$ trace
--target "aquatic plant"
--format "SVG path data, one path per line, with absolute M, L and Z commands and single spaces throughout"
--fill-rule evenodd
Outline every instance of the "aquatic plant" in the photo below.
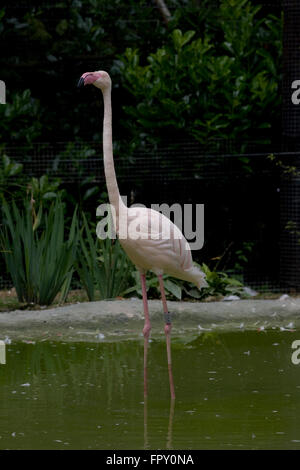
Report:
M 5 200 L 2 207 L 4 219 L 1 229 L 1 251 L 5 261 L 7 269 L 10 274 L 20 302 L 34 303 L 41 305 L 50 305 L 59 292 L 61 293 L 61 302 L 65 300 L 70 287 L 73 272 L 77 246 L 76 213 L 75 208 L 67 239 L 66 238 L 64 216 L 64 205 L 58 198 L 51 206 L 48 212 L 44 212 L 41 205 L 37 214 L 34 211 L 33 204 L 26 201 L 23 208 L 19 210 L 14 201 L 10 206 Z
M 86 292 L 90 301 L 95 300 L 97 291 L 101 299 L 108 299 L 123 295 L 124 292 L 128 286 L 132 266 L 121 246 L 118 240 L 107 238 L 104 240 L 98 238 L 92 233 L 84 214 L 82 214 L 83 226 L 79 234 L 79 247 L 76 267 L 80 281 Z

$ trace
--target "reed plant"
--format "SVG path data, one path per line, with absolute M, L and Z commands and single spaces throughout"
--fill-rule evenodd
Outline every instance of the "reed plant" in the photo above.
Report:
M 31 303 L 42 305 L 50 305 L 60 292 L 60 301 L 64 302 L 69 290 L 74 269 L 76 256 L 78 234 L 77 225 L 77 213 L 75 209 L 67 237 L 65 224 L 64 205 L 59 198 L 53 202 L 48 211 L 43 210 L 41 205 L 36 215 L 33 202 L 26 201 L 20 210 L 14 201 L 9 205 L 5 200 L 2 205 L 3 219 L 0 236 L 1 240 L 1 250 L 8 270 L 20 302 Z
M 79 247 L 76 266 L 80 281 L 86 292 L 90 301 L 96 300 L 96 296 L 102 299 L 111 299 L 123 295 L 127 288 L 131 278 L 130 273 L 134 268 L 122 248 L 118 239 L 112 239 L 109 237 L 102 239 L 97 238 L 96 233 L 93 234 L 83 213 L 83 223 L 79 238 Z

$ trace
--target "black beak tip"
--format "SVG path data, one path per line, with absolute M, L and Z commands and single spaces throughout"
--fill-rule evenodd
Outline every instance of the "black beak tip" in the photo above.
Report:
M 77 88 L 83 88 L 84 86 L 84 81 L 83 77 L 80 77 L 79 82 L 78 80 Z

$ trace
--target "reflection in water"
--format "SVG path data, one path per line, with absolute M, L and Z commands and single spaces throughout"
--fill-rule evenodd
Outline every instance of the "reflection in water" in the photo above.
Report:
M 177 390 L 175 421 L 175 400 L 170 403 L 165 355 L 165 341 L 153 341 L 142 385 L 144 341 L 122 341 L 94 343 L 70 343 L 42 341 L 35 344 L 13 343 L 7 347 L 6 364 L 0 366 L 0 449 L 184 449 L 300 449 L 299 423 L 300 409 L 300 390 L 299 367 L 291 362 L 292 342 L 300 338 L 300 331 L 278 330 L 239 331 L 207 336 L 201 334 L 184 342 L 175 337 L 172 341 L 174 355 L 173 360 Z M 144 404 L 141 399 L 143 384 L 145 391 Z
M 171 397 L 170 404 L 169 423 L 168 430 L 166 448 L 169 450 L 173 448 L 172 445 L 172 437 L 173 425 L 173 421 L 175 405 L 175 399 L 172 399 Z
M 144 449 L 149 449 L 148 432 L 148 402 L 147 395 L 145 395 L 144 398 Z
M 148 343 L 148 339 L 145 338 L 144 343 L 144 449 L 148 449 L 150 448 L 148 436 L 148 374 L 147 361 Z M 172 441 L 173 421 L 175 405 L 175 398 L 170 397 L 170 402 L 169 421 L 168 426 L 166 446 L 168 450 L 172 449 Z M 169 378 L 173 384 L 172 369 L 171 371 L 169 366 Z M 172 389 L 171 386 L 170 384 L 170 389 Z
M 147 362 L 148 344 L 148 338 L 145 338 L 144 341 L 144 397 L 145 399 L 148 395 L 148 377 Z
M 148 379 L 147 362 L 148 342 L 148 338 L 145 337 L 144 342 L 144 449 L 148 449 L 149 448 L 148 439 Z
M 169 379 L 170 395 L 172 400 L 175 400 L 175 392 L 173 376 L 172 368 L 171 355 L 171 351 L 170 334 L 166 334 L 167 357 L 167 359 Z M 144 341 L 144 396 L 147 396 L 148 393 L 147 388 L 147 381 L 148 367 L 147 363 L 148 357 L 148 349 L 149 337 L 145 336 Z M 171 325 L 167 325 L 165 326 L 169 326 Z
M 173 423 L 175 404 L 175 399 L 170 398 L 170 402 L 169 421 L 168 426 L 166 444 L 166 449 L 170 450 L 173 449 L 172 443 L 173 427 Z M 150 443 L 149 445 L 148 430 L 148 400 L 147 396 L 144 396 L 144 449 L 146 450 L 151 448 Z

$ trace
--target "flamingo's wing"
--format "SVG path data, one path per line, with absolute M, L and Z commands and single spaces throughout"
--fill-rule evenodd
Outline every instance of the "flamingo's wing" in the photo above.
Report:
M 128 238 L 122 244 L 132 259 L 133 250 L 139 258 L 143 257 L 147 266 L 151 263 L 165 270 L 172 268 L 181 269 L 189 269 L 192 265 L 192 258 L 189 245 L 178 227 L 164 215 L 154 210 L 140 207 L 135 207 L 128 210 L 126 229 Z M 125 220 L 122 225 L 125 227 Z M 131 252 L 131 257 L 129 251 Z
M 196 267 L 193 263 L 190 247 L 182 233 L 176 225 L 161 213 L 147 208 L 136 207 L 128 209 L 127 221 L 121 224 L 127 231 L 126 237 L 120 241 L 124 249 L 133 262 L 141 270 L 151 270 L 158 274 L 165 272 L 175 277 L 193 282 L 200 288 L 205 286 L 204 273 Z

